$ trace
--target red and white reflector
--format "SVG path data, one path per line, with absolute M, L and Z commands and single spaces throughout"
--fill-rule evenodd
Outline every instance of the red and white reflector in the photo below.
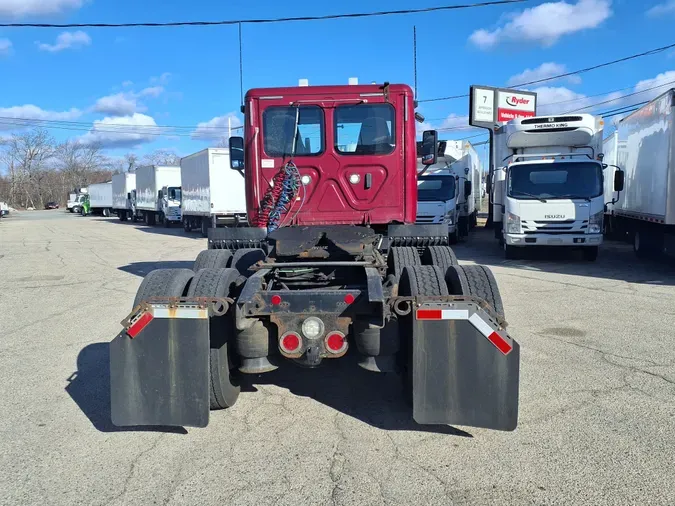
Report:
M 423 321 L 462 320 L 467 320 L 483 335 L 502 353 L 506 355 L 512 351 L 513 347 L 510 341 L 499 332 L 495 330 L 477 313 L 469 314 L 469 310 L 447 309 L 439 308 L 421 307 L 416 310 L 416 319 Z
M 279 341 L 279 346 L 282 352 L 289 354 L 293 354 L 298 352 L 301 348 L 302 344 L 302 340 L 299 334 L 292 332 L 284 334 Z
M 127 333 L 132 339 L 136 337 L 153 319 L 153 314 L 146 311 L 127 329 Z
M 336 354 L 343 353 L 346 349 L 348 345 L 348 342 L 345 335 L 343 333 L 336 331 L 328 333 L 325 339 L 325 344 L 326 348 L 329 353 Z

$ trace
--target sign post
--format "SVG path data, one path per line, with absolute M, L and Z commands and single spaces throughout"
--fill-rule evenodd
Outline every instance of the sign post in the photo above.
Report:
M 494 171 L 494 132 L 499 130 L 503 123 L 516 119 L 536 116 L 536 110 L 537 94 L 533 92 L 491 87 L 487 86 L 472 85 L 470 89 L 469 102 L 470 111 L 469 116 L 469 124 L 475 127 L 488 129 L 490 135 L 489 168 L 486 189 L 488 196 L 488 214 L 487 227 L 491 226 L 493 222 L 493 202 L 491 189 Z

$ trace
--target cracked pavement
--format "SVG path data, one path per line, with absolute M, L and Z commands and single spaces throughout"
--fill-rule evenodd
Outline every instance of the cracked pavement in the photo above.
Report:
M 394 375 L 377 375 L 358 369 L 351 358 L 334 361 L 315 371 L 288 365 L 275 372 L 251 378 L 234 409 L 213 413 L 207 429 L 123 430 L 110 424 L 107 344 L 119 330 L 143 276 L 156 267 L 188 267 L 207 242 L 197 235 L 92 217 L 84 218 L 59 211 L 36 211 L 1 220 L 0 227 L 0 411 L 0 504 L 173 505 L 235 504 L 239 505 L 554 504 L 675 504 L 673 449 L 675 442 L 675 354 L 671 330 L 675 323 L 675 268 L 672 264 L 639 262 L 626 244 L 606 243 L 596 264 L 543 253 L 537 258 L 505 262 L 489 232 L 480 230 L 455 250 L 460 261 L 489 264 L 500 284 L 510 332 L 521 345 L 520 421 L 515 433 L 503 433 L 465 427 L 416 426 L 401 396 L 399 379 Z

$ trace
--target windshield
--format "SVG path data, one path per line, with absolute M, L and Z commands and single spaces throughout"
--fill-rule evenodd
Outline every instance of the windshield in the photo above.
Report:
M 455 178 L 451 176 L 423 176 L 418 179 L 418 201 L 446 201 L 455 197 Z
M 169 200 L 181 200 L 181 188 L 168 188 L 168 196 Z
M 293 154 L 305 156 L 320 154 L 324 149 L 323 144 L 324 140 L 323 129 L 323 110 L 317 106 L 302 106 L 298 107 L 270 107 L 263 112 L 263 127 L 264 149 L 267 155 L 273 157 L 285 157 Z M 295 151 L 293 152 L 293 142 L 295 136 Z
M 552 163 L 513 165 L 509 168 L 508 185 L 508 196 L 524 199 L 538 199 L 543 198 L 547 199 L 564 198 L 592 198 L 601 195 L 603 190 L 602 171 L 600 164 L 589 162 L 564 162 L 560 163 Z

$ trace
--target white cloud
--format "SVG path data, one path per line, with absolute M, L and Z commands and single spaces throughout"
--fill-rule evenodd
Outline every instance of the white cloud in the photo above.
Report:
M 9 39 L 4 38 L 0 38 L 0 56 L 8 55 L 11 53 L 13 44 L 12 43 Z
M 74 32 L 64 32 L 58 35 L 55 44 L 37 43 L 40 50 L 51 52 L 58 52 L 67 49 L 72 49 L 89 45 L 91 44 L 91 38 L 84 31 L 78 31 Z
M 645 91 L 639 95 L 640 100 L 638 101 L 650 100 L 656 97 L 666 91 L 666 86 L 675 87 L 675 71 L 667 71 L 656 76 L 656 78 L 639 81 L 635 87 L 635 91 Z
M 534 69 L 527 69 L 520 73 L 511 77 L 506 84 L 509 86 L 516 86 L 525 83 L 537 81 L 550 78 L 557 75 L 563 74 L 568 72 L 567 68 L 564 64 L 560 64 L 553 62 L 547 62 Z M 571 76 L 567 76 L 566 79 L 573 84 L 578 84 L 581 82 L 581 78 L 575 74 Z M 554 82 L 554 80 L 550 80 L 549 82 Z
M 149 81 L 154 84 L 164 85 L 168 84 L 169 81 L 172 76 L 171 72 L 166 72 L 157 77 L 152 77 Z
M 675 0 L 668 0 L 668 1 L 660 3 L 651 8 L 647 11 L 647 15 L 652 16 L 656 16 L 675 13 Z
M 0 130 L 13 130 L 27 127 L 40 126 L 39 121 L 71 121 L 78 118 L 83 114 L 81 110 L 73 108 L 67 111 L 54 111 L 44 110 L 37 106 L 30 104 L 10 107 L 8 108 L 0 108 Z
M 0 16 L 13 17 L 15 18 L 32 15 L 37 15 L 56 14 L 68 9 L 75 9 L 79 8 L 84 4 L 84 0 L 0 0 Z
M 556 43 L 560 37 L 586 29 L 595 28 L 612 15 L 611 0 L 578 0 L 575 4 L 571 4 L 566 1 L 549 2 L 507 16 L 509 20 L 506 24 L 491 31 L 484 29 L 477 30 L 471 35 L 469 40 L 481 49 L 490 49 L 504 41 L 526 41 L 535 42 L 547 47 Z
M 130 91 L 118 93 L 100 98 L 93 107 L 91 111 L 114 116 L 130 116 L 137 112 L 143 112 L 148 109 L 138 100 L 145 97 L 156 98 L 163 94 L 165 90 L 162 86 L 155 86 L 146 88 L 139 92 Z
M 213 140 L 219 140 L 229 136 L 228 127 L 230 125 L 233 129 L 242 125 L 241 119 L 233 112 L 232 112 L 225 115 L 214 118 L 206 122 L 199 123 L 192 134 L 192 139 Z
M 130 116 L 137 112 L 140 112 L 145 110 L 144 106 L 139 105 L 134 95 L 126 93 L 120 93 L 99 98 L 93 108 L 94 112 L 116 116 Z
M 163 86 L 152 86 L 154 87 L 149 87 L 142 90 L 138 95 L 142 97 L 145 96 L 149 96 L 155 98 L 159 97 L 165 90 Z
M 157 124 L 153 118 L 144 114 L 134 113 L 135 114 L 123 117 L 107 117 L 101 120 L 95 121 L 91 130 L 87 133 L 79 138 L 79 142 L 89 145 L 94 144 L 99 144 L 105 148 L 132 147 L 151 142 L 157 138 Z
M 129 87 L 133 85 L 134 84 L 133 81 L 129 80 L 125 81 L 122 84 L 123 87 Z

